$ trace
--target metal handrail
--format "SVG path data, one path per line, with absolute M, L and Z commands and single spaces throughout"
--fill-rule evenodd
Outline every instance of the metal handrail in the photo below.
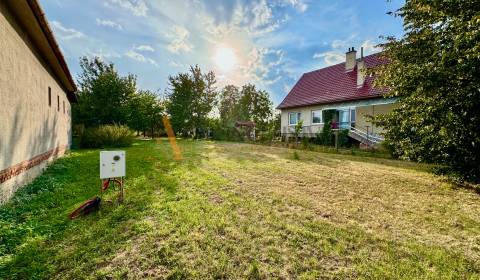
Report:
M 369 141 L 373 142 L 377 144 L 384 141 L 385 140 L 383 137 L 374 135 L 375 134 L 370 134 L 364 131 L 354 127 L 350 127 L 350 131 L 359 135 L 365 138 Z

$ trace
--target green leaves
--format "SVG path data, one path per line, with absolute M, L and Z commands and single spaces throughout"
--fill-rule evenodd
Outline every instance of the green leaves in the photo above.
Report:
M 103 124 L 126 124 L 128 120 L 128 111 L 129 113 L 128 103 L 136 92 L 136 78 L 134 75 L 120 76 L 112 64 L 107 64 L 97 57 L 90 59 L 84 57 L 79 61 L 83 72 L 78 77 L 79 90 L 78 95 L 78 104 L 74 103 L 72 108 L 74 124 L 83 124 L 86 126 L 97 126 Z
M 167 111 L 171 117 L 171 122 L 175 131 L 185 135 L 189 134 L 196 135 L 198 129 L 205 127 L 208 122 L 208 116 L 216 104 L 215 74 L 213 72 L 203 73 L 198 66 L 191 67 L 189 72 L 185 73 L 180 73 L 176 76 L 169 77 L 170 88 L 167 94 L 168 101 L 167 106 Z
M 406 159 L 438 163 L 447 166 L 456 174 L 461 174 L 462 179 L 480 182 L 480 116 L 479 112 L 480 100 L 480 39 L 480 7 L 477 0 L 445 1 L 410 0 L 396 13 L 404 19 L 405 35 L 398 40 L 390 37 L 384 45 L 384 55 L 392 62 L 375 69 L 377 75 L 376 86 L 390 88 L 389 96 L 399 97 L 400 104 L 390 114 L 377 118 L 377 122 L 384 124 L 387 129 L 385 136 L 390 149 L 394 155 Z

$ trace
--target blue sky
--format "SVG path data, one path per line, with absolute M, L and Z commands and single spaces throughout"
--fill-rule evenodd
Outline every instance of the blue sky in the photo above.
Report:
M 359 49 L 363 45 L 366 55 L 378 51 L 374 46 L 380 42 L 379 35 L 402 36 L 402 20 L 387 16 L 386 12 L 399 8 L 403 2 L 399 0 L 342 0 L 336 1 L 322 0 L 119 0 L 40 0 L 74 77 L 79 73 L 79 56 L 98 56 L 107 61 L 113 62 L 122 74 L 132 73 L 138 76 L 138 88 L 154 90 L 162 94 L 167 86 L 168 76 L 187 71 L 189 66 L 197 64 L 204 70 L 215 70 L 219 87 L 229 84 L 241 85 L 248 82 L 268 91 L 275 105 L 280 102 L 303 73 L 344 61 L 344 51 L 353 46 Z

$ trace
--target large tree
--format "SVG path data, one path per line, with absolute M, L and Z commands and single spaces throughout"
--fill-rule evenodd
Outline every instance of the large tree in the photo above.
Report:
M 132 97 L 129 103 L 129 110 L 128 126 L 138 132 L 142 132 L 144 136 L 148 130 L 153 138 L 155 129 L 163 128 L 162 121 L 163 113 L 164 109 L 162 104 L 155 93 L 145 90 L 137 93 Z
M 259 130 L 266 130 L 268 122 L 271 118 L 273 114 L 272 111 L 272 103 L 267 92 L 262 90 L 258 90 L 255 85 L 249 84 L 245 84 L 242 88 L 240 95 L 241 95 L 239 103 L 240 105 L 240 117 L 244 120 L 251 120 L 256 122 Z
M 226 85 L 222 90 L 220 94 L 220 98 L 218 107 L 220 118 L 221 124 L 225 127 L 233 127 L 236 121 L 238 121 L 240 117 L 240 102 L 241 94 L 239 88 L 233 85 Z
M 124 77 L 120 76 L 112 63 L 108 64 L 97 57 L 91 59 L 84 57 L 80 59 L 80 64 L 82 71 L 78 78 L 79 91 L 78 94 L 78 103 L 74 105 L 72 109 L 73 115 L 73 120 L 75 124 L 83 124 L 86 126 L 96 126 L 104 124 L 126 124 L 128 120 L 129 104 L 130 100 L 136 92 L 136 79 L 134 75 L 129 75 Z
M 460 178 L 480 183 L 480 42 L 480 5 L 478 0 L 407 0 L 404 6 L 393 14 L 403 18 L 405 33 L 401 39 L 389 37 L 383 46 L 385 55 L 391 62 L 376 69 L 378 76 L 376 80 L 377 86 L 389 88 L 388 96 L 399 98 L 399 103 L 392 113 L 381 117 L 378 121 L 387 128 L 385 138 L 394 155 L 403 158 L 425 162 L 432 162 L 441 164 Z
M 191 133 L 194 137 L 199 129 L 205 129 L 208 125 L 208 117 L 215 105 L 216 95 L 215 81 L 215 76 L 213 72 L 203 73 L 199 67 L 194 67 L 190 67 L 190 71 L 186 73 L 181 73 L 175 76 L 169 77 L 170 88 L 168 89 L 167 96 L 168 100 L 167 105 L 167 111 L 170 115 L 172 125 L 176 132 L 183 134 Z

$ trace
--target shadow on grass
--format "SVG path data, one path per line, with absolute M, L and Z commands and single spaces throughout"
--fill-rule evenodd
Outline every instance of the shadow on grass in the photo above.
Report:
M 92 270 L 108 256 L 112 255 L 120 248 L 126 246 L 125 242 L 135 234 L 131 229 L 137 221 L 142 221 L 156 195 L 174 196 L 179 184 L 178 179 L 167 175 L 181 163 L 173 162 L 166 151 L 153 152 L 154 141 L 143 141 L 138 145 L 125 149 L 127 153 L 127 173 L 125 190 L 126 194 L 125 203 L 117 206 L 103 203 L 100 211 L 73 221 L 68 220 L 68 214 L 84 201 L 99 194 L 100 182 L 98 177 L 99 155 L 98 150 L 75 150 L 65 157 L 58 160 L 33 182 L 18 191 L 12 200 L 0 208 L 0 278 L 7 279 L 49 278 L 59 271 L 70 270 L 78 272 Z

